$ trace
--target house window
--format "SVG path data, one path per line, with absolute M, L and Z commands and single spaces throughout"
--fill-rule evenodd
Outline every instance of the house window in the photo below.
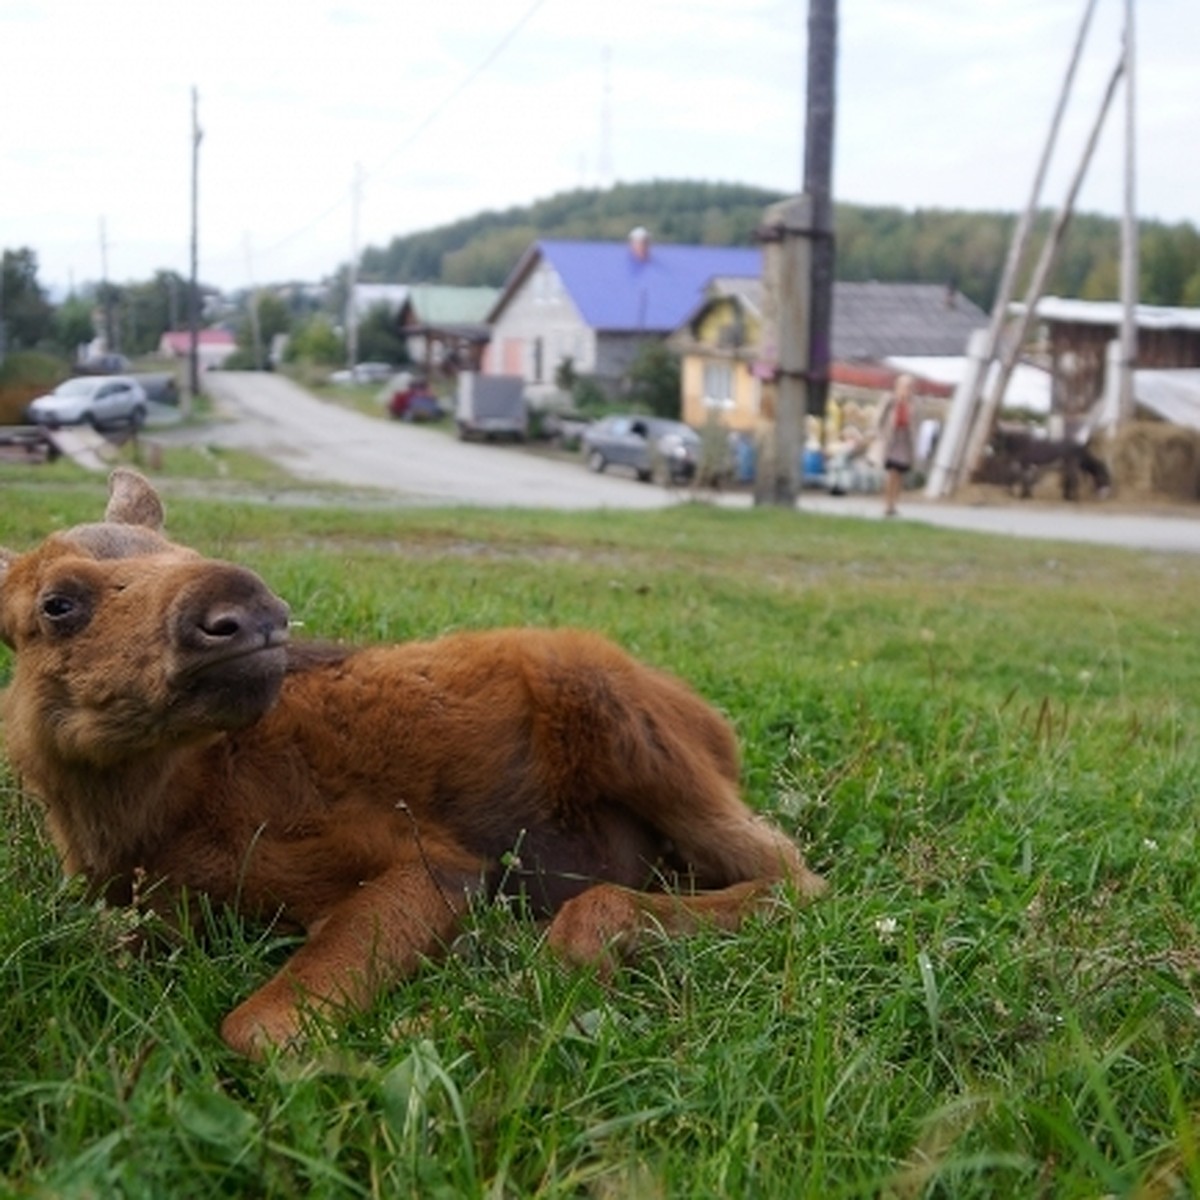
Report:
M 712 409 L 729 409 L 734 408 L 732 370 L 731 363 L 709 362 L 704 364 L 703 377 L 703 399 L 705 407 Z

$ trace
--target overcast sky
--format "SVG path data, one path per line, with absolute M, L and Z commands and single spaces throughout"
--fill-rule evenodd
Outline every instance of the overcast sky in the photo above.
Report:
M 110 280 L 145 280 L 161 267 L 189 274 L 192 86 L 198 88 L 200 124 L 200 278 L 222 287 L 327 276 L 350 257 L 357 210 L 359 245 L 385 245 L 392 237 L 584 186 L 662 178 L 740 182 L 793 192 L 802 182 L 807 0 L 431 0 L 244 0 L 185 5 L 155 0 L 3 0 L 0 9 L 0 248 L 33 248 L 43 284 L 56 290 L 102 277 L 102 221 Z M 1017 211 L 1026 202 L 1086 0 L 841 0 L 834 187 L 836 199 L 864 203 Z M 1173 221 L 1200 219 L 1200 73 L 1195 64 L 1200 0 L 1144 0 L 1137 6 L 1138 206 L 1142 215 Z M 1119 51 L 1124 0 L 1100 0 L 1043 201 L 1056 206 L 1064 195 Z M 1124 106 L 1118 95 L 1079 206 L 1112 215 L 1121 211 Z M 352 203 L 356 170 L 362 165 L 361 204 Z

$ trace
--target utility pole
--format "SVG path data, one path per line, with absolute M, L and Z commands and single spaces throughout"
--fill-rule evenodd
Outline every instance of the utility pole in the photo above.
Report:
M 809 334 L 809 382 L 807 412 L 825 422 L 831 342 L 835 249 L 832 192 L 838 11 L 836 0 L 813 0 L 809 11 L 807 96 L 804 189 L 812 199 L 811 302 Z
M 246 232 L 245 237 L 245 249 L 248 279 L 250 288 L 249 299 L 249 311 L 255 367 L 259 371 L 263 371 L 263 350 L 259 312 L 259 293 L 254 278 L 250 233 Z
M 363 169 L 359 162 L 355 167 L 352 189 L 352 209 L 351 254 L 348 275 L 346 306 L 346 335 L 347 365 L 352 373 L 358 359 L 358 317 L 356 294 L 358 278 L 360 210 L 363 186 Z
M 1139 289 L 1139 259 L 1135 188 L 1136 145 L 1135 139 L 1134 0 L 1125 0 L 1124 64 L 1125 86 L 1125 148 L 1121 275 L 1122 321 L 1120 337 L 1120 369 L 1118 423 L 1123 424 L 1133 419 L 1135 406 L 1134 373 L 1137 357 L 1137 309 Z
M 985 337 L 971 339 L 968 345 L 969 372 L 955 394 L 943 433 L 939 440 L 925 495 L 933 500 L 951 494 L 962 481 L 962 462 L 966 441 L 983 394 L 990 368 L 998 353 L 1020 266 L 1032 233 L 1042 189 L 1097 0 L 1086 0 L 1084 13 L 1025 209 L 1014 229 Z M 989 409 L 983 420 L 989 431 L 995 414 Z
M 105 353 L 116 353 L 119 349 L 115 325 L 114 300 L 108 278 L 108 247 L 105 218 L 101 216 L 99 220 L 99 230 L 101 265 L 101 283 L 103 299 Z
M 597 159 L 597 179 L 599 187 L 606 189 L 612 186 L 613 178 L 612 131 L 612 95 L 611 74 L 612 52 L 611 45 L 602 48 L 602 89 L 600 119 L 599 144 Z
M 199 152 L 202 136 L 198 120 L 198 90 L 193 86 L 192 93 L 191 231 L 190 262 L 190 284 L 188 298 L 189 351 L 189 382 L 183 398 L 183 416 L 191 415 L 192 406 L 200 390 L 199 361 L 199 292 L 198 269 L 198 196 Z
M 1026 291 L 1024 309 L 1002 357 L 996 379 L 992 385 L 985 404 L 981 407 L 968 438 L 962 463 L 964 474 L 968 477 L 975 468 L 992 431 L 992 424 L 1020 355 L 1030 326 L 1035 316 L 1037 302 L 1041 298 L 1074 211 L 1075 201 L 1087 171 L 1123 70 L 1123 59 L 1118 59 L 1112 72 L 1080 161 L 1042 249 Z
M 767 208 L 759 236 L 763 243 L 764 359 L 775 380 L 775 407 L 772 430 L 761 440 L 754 493 L 755 503 L 794 508 L 798 498 L 799 467 L 808 415 L 824 418 L 829 363 L 834 253 L 831 180 L 832 170 L 837 23 L 837 0 L 809 0 L 807 71 L 807 94 L 803 194 Z

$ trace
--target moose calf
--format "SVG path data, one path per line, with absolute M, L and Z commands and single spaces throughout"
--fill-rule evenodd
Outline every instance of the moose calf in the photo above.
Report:
M 739 797 L 737 746 L 727 722 L 679 681 L 635 661 L 603 638 L 577 631 L 509 630 L 448 636 L 428 643 L 361 649 L 289 643 L 289 609 L 256 574 L 166 540 L 160 498 L 142 475 L 120 468 L 113 473 L 105 520 L 55 533 L 24 555 L 0 550 L 0 637 L 16 654 L 4 712 L 10 764 L 46 807 L 49 829 L 68 872 L 81 873 L 112 903 L 129 903 L 142 879 L 153 904 L 173 908 L 184 889 L 306 933 L 308 938 L 276 975 L 223 1019 L 222 1035 L 231 1048 L 251 1056 L 298 1038 L 306 1013 L 358 1009 L 449 944 L 474 894 L 521 893 L 533 914 L 551 918 L 547 942 L 570 962 L 605 964 L 651 928 L 680 934 L 706 923 L 731 929 L 781 880 L 808 898 L 825 888 L 787 838 L 750 812 Z

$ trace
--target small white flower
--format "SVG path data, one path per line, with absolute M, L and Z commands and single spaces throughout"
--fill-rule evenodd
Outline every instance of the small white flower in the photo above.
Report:
M 876 931 L 882 940 L 889 940 L 898 931 L 899 924 L 895 917 L 880 917 L 875 920 L 874 924 Z
M 1158 848 L 1158 842 L 1153 838 L 1147 837 L 1143 839 L 1143 848 L 1149 851 L 1156 851 Z

